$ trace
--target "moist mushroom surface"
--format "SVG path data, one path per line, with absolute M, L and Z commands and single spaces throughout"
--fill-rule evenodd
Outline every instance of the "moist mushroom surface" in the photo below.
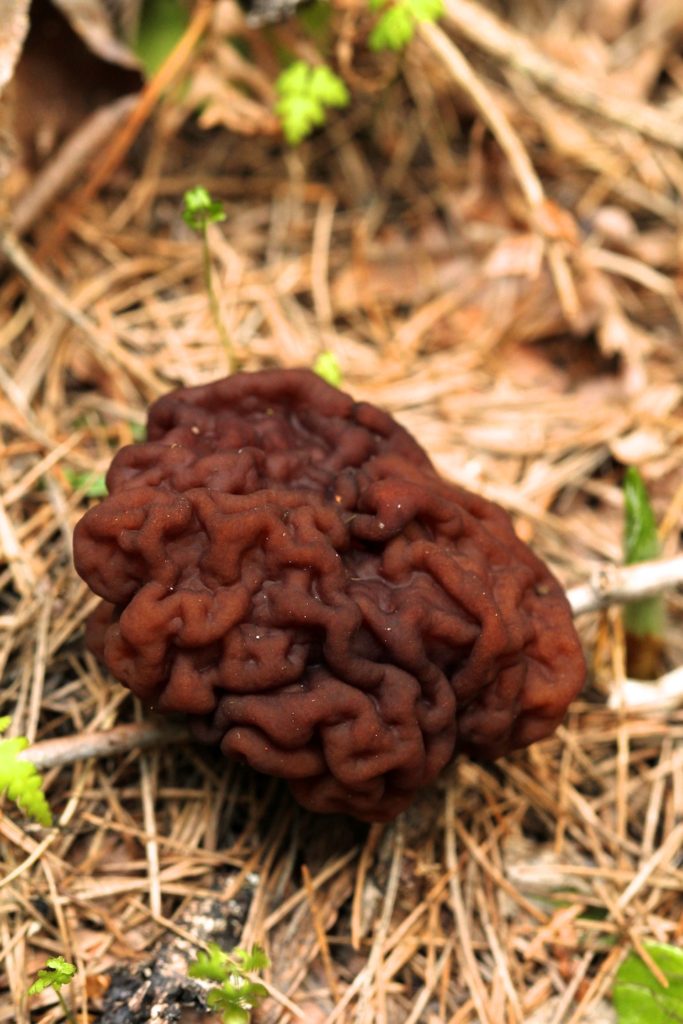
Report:
M 148 706 L 189 716 L 198 734 L 259 771 L 286 778 L 299 802 L 315 811 L 343 811 L 370 822 L 391 819 L 460 751 L 490 759 L 544 737 L 555 728 L 584 681 L 584 661 L 563 590 L 549 570 L 515 534 L 508 515 L 493 503 L 439 478 L 424 450 L 387 414 L 336 389 L 308 370 L 270 370 L 237 374 L 206 386 L 176 390 L 150 407 L 147 441 L 126 447 L 115 456 L 107 477 L 109 496 L 85 515 L 75 529 L 75 568 L 103 601 L 88 622 L 87 645 Z

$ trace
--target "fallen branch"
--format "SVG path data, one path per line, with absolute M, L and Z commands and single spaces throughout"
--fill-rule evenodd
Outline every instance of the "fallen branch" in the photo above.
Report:
M 100 758 L 132 751 L 191 741 L 192 735 L 186 726 L 176 722 L 151 719 L 143 722 L 120 725 L 109 730 L 80 733 L 37 742 L 19 756 L 31 761 L 41 772 L 92 758 Z M 665 589 L 683 583 L 683 555 L 671 559 L 648 562 L 626 567 L 609 566 L 598 569 L 589 582 L 570 589 L 567 594 L 574 616 L 616 604 L 625 603 L 660 592 Z
M 166 745 L 185 742 L 191 739 L 190 730 L 185 726 L 176 722 L 151 719 L 142 722 L 120 725 L 108 730 L 78 733 L 37 742 L 18 756 L 32 762 L 41 772 L 91 758 L 98 758 Z
M 588 582 L 571 588 L 567 594 L 574 616 L 602 609 L 615 604 L 627 603 L 656 594 L 666 589 L 683 583 L 683 554 L 670 559 L 639 563 L 627 567 L 613 566 L 604 566 L 597 569 Z

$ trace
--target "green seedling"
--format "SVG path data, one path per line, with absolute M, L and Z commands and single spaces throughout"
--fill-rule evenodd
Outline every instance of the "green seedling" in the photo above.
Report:
M 223 205 L 219 200 L 214 200 L 206 188 L 202 186 L 197 186 L 184 192 L 183 219 L 188 226 L 200 234 L 204 234 L 209 224 L 222 222 L 226 220 L 226 216 Z
M 29 746 L 29 740 L 24 736 L 0 739 L 0 794 L 6 794 L 27 815 L 46 827 L 52 826 L 52 814 L 43 790 L 43 778 L 30 761 L 20 758 L 19 754 Z M 11 721 L 11 717 L 5 716 L 0 719 L 0 734 L 6 731 Z
M 314 372 L 334 387 L 340 387 L 343 377 L 338 358 L 333 352 L 326 350 L 320 353 L 316 358 L 313 365 Z
M 213 199 L 205 187 L 198 185 L 184 193 L 182 217 L 185 223 L 201 237 L 202 245 L 202 260 L 203 276 L 213 321 L 227 355 L 230 368 L 235 362 L 232 344 L 223 322 L 216 292 L 214 287 L 212 265 L 208 237 L 208 224 L 226 221 L 226 215 L 222 202 Z
M 613 993 L 613 1001 L 619 1024 L 680 1024 L 683 1020 L 683 949 L 662 943 L 645 944 L 645 949 L 668 983 L 666 987 L 658 980 L 644 961 L 635 952 L 631 952 L 623 962 L 616 975 Z
M 56 994 L 67 1021 L 71 1024 L 76 1024 L 75 1017 L 67 1005 L 61 990 L 63 986 L 67 985 L 72 981 L 77 969 L 75 965 L 67 961 L 62 955 L 47 959 L 45 967 L 39 970 L 36 979 L 27 991 L 29 996 L 38 994 L 47 988 L 52 988 Z
M 93 498 L 98 498 L 107 496 L 108 492 L 103 473 L 89 472 L 85 472 L 76 470 L 71 467 L 64 467 L 64 473 L 69 483 L 73 490 L 77 490 L 84 489 L 86 497 Z
M 275 109 L 281 121 L 285 138 L 290 145 L 297 145 L 317 128 L 325 124 L 327 107 L 342 108 L 349 104 L 350 94 L 343 80 L 326 65 L 314 66 L 298 59 L 278 75 L 275 86 L 278 97 Z
M 625 606 L 623 618 L 629 653 L 629 671 L 642 678 L 651 678 L 656 675 L 662 649 L 665 623 L 664 603 L 660 596 L 641 598 Z M 624 560 L 626 565 L 657 558 L 661 551 L 656 522 L 645 484 L 637 468 L 629 467 L 626 472 L 623 485 L 624 499 Z
M 207 1006 L 221 1015 L 222 1024 L 250 1024 L 252 1010 L 258 1006 L 268 994 L 266 988 L 259 982 L 248 976 L 269 966 L 269 959 L 261 947 L 255 944 L 250 951 L 237 947 L 228 954 L 215 943 L 208 943 L 206 951 L 200 951 L 188 969 L 188 976 L 210 982 L 215 986 L 207 994 Z
M 435 22 L 444 14 L 444 0 L 370 0 L 371 10 L 382 12 L 368 39 L 370 48 L 376 51 L 387 49 L 397 51 L 404 49 L 413 39 L 417 25 L 421 22 Z

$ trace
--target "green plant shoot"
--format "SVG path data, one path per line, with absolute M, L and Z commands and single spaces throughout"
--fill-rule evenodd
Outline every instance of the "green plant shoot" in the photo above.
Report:
M 18 755 L 29 746 L 29 740 L 24 736 L 0 739 L 0 793 L 6 793 L 22 811 L 42 825 L 48 827 L 52 825 L 52 814 L 46 798 L 42 790 L 43 778 L 32 763 L 28 760 L 20 759 Z M 11 717 L 5 716 L 0 719 L 0 734 L 6 731 L 11 721 Z
M 654 514 L 642 476 L 636 467 L 629 467 L 626 472 L 623 485 L 624 497 L 624 562 L 630 564 L 655 558 L 660 555 L 660 546 Z M 651 597 L 633 602 L 624 608 L 624 623 L 626 632 L 638 637 L 648 636 L 660 637 L 664 630 L 664 606 L 661 597 Z
M 333 352 L 326 350 L 319 353 L 314 362 L 313 367 L 314 372 L 324 379 L 328 383 L 335 387 L 340 387 L 343 377 L 338 358 Z
M 77 967 L 61 956 L 50 958 L 46 961 L 46 967 L 39 970 L 36 979 L 28 990 L 28 996 L 38 994 L 48 987 L 52 988 L 55 992 L 66 1018 L 71 1024 L 75 1024 L 75 1019 L 67 1004 L 61 991 L 62 987 L 69 984 L 77 972 Z
M 108 490 L 106 486 L 104 474 L 100 473 L 74 470 L 72 467 L 64 467 L 64 473 L 71 487 L 75 490 L 85 489 L 85 495 L 90 498 L 98 498 L 107 496 Z
M 263 985 L 247 976 L 269 966 L 269 959 L 261 947 L 255 944 L 250 951 L 237 947 L 228 954 L 215 943 L 207 943 L 207 951 L 200 951 L 188 969 L 188 976 L 214 983 L 215 987 L 207 994 L 207 1006 L 221 1014 L 222 1024 L 248 1024 L 251 1019 L 251 1011 L 259 1005 L 267 995 L 267 991 Z
M 200 234 L 205 232 L 208 224 L 221 222 L 227 220 L 223 205 L 219 200 L 214 200 L 206 188 L 200 185 L 188 190 L 184 194 L 183 219 L 188 226 Z
M 669 944 L 645 944 L 646 951 L 662 972 L 668 982 L 668 987 L 664 987 L 637 953 L 631 952 L 621 965 L 616 975 L 613 993 L 613 1001 L 619 1024 L 672 1024 L 683 1021 L 683 950 Z
M 228 358 L 230 369 L 235 362 L 232 345 L 221 316 L 219 304 L 213 281 L 213 275 L 208 236 L 208 224 L 225 221 L 226 215 L 222 202 L 213 199 L 205 186 L 198 185 L 184 193 L 182 217 L 186 224 L 201 236 L 202 244 L 202 259 L 203 277 L 213 321 Z
M 349 103 L 350 95 L 345 83 L 326 65 L 313 66 L 302 60 L 294 62 L 278 76 L 275 86 L 279 98 L 275 108 L 282 124 L 284 136 L 290 145 L 297 145 L 315 129 L 325 124 L 327 107 L 343 108 Z
M 386 49 L 401 51 L 413 38 L 417 24 L 421 22 L 435 22 L 444 14 L 444 0 L 370 0 L 371 10 L 383 12 L 371 32 L 368 40 L 370 48 L 377 51 Z

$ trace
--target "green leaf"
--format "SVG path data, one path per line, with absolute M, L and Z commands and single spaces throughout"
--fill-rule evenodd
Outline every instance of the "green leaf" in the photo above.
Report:
M 624 607 L 623 612 L 623 620 L 626 633 L 636 637 L 648 637 L 661 638 L 664 632 L 666 619 L 664 603 L 660 597 L 655 596 L 634 601 Z
M 215 223 L 225 221 L 226 215 L 222 202 L 213 199 L 205 187 L 199 185 L 184 192 L 182 218 L 194 231 L 203 232 L 209 223 Z
M 35 995 L 50 987 L 58 992 L 62 986 L 70 983 L 77 972 L 76 966 L 66 960 L 61 956 L 50 958 L 46 961 L 46 967 L 40 969 L 35 980 L 28 990 L 28 995 Z
M 250 972 L 262 970 L 266 968 L 270 965 L 270 961 L 264 949 L 257 944 L 252 946 L 251 952 L 239 947 L 234 949 L 231 955 L 231 959 L 236 961 L 242 971 L 246 972 Z
M 282 71 L 278 77 L 275 85 L 278 95 L 283 97 L 289 95 L 299 95 L 307 90 L 312 67 L 303 60 L 299 60 L 294 62 Z
M 212 990 L 207 997 L 207 1004 L 210 1008 L 223 1012 L 237 1008 L 249 1010 L 257 1006 L 267 995 L 267 991 L 264 986 L 257 982 L 253 982 L 242 974 L 233 973 L 220 987 Z
M 207 1006 L 222 1015 L 223 1024 L 249 1024 L 252 1010 L 269 994 L 263 985 L 247 976 L 249 972 L 260 970 L 269 966 L 270 961 L 262 947 L 255 945 L 249 950 L 237 946 L 229 955 L 214 943 L 207 943 L 207 951 L 200 951 L 196 960 L 188 968 L 189 976 L 219 983 L 207 994 Z
M 436 21 L 443 16 L 445 8 L 443 0 L 403 0 L 410 9 L 416 20 L 421 22 L 428 21 L 432 22 Z
M 343 377 L 338 358 L 334 353 L 326 350 L 322 352 L 317 356 L 313 365 L 314 372 L 324 379 L 328 383 L 335 387 L 339 387 L 342 381 Z
M 290 145 L 297 145 L 310 135 L 315 128 L 323 125 L 325 121 L 325 114 L 323 106 L 318 101 L 311 97 L 305 96 L 296 97 L 292 96 L 284 96 L 276 103 L 275 110 L 281 121 L 285 138 Z
M 371 49 L 376 50 L 388 49 L 396 51 L 402 50 L 413 38 L 416 26 L 420 22 L 434 22 L 444 14 L 444 0 L 397 0 L 384 11 L 370 34 L 368 42 Z M 388 0 L 370 0 L 370 9 L 379 10 L 387 6 Z
M 134 43 L 134 49 L 143 66 L 147 78 L 152 77 L 181 38 L 189 22 L 189 7 L 180 0 L 144 0 L 137 38 Z
M 42 790 L 43 779 L 33 764 L 29 760 L 20 759 L 18 755 L 30 745 L 27 737 L 22 736 L 0 740 L 0 793 L 6 793 L 23 812 L 47 828 L 52 825 L 52 814 L 48 803 Z M 4 732 L 12 720 L 6 716 L 0 719 L 0 733 Z
M 299 60 L 294 62 L 278 76 L 275 86 L 279 98 L 275 107 L 283 127 L 283 132 L 288 143 L 295 145 L 299 143 L 315 129 L 325 123 L 327 107 L 341 108 L 348 104 L 350 97 L 346 84 L 326 65 L 313 66 L 304 61 Z
M 383 14 L 371 32 L 368 41 L 370 48 L 375 51 L 387 49 L 398 51 L 402 50 L 412 40 L 415 29 L 415 20 L 405 4 L 397 4 Z
M 669 982 L 668 988 L 663 987 L 636 953 L 630 953 L 617 972 L 613 993 L 613 1000 L 619 1024 L 683 1024 L 683 950 L 667 944 L 652 943 L 645 946 L 647 951 Z
M 146 428 L 143 424 L 132 421 L 129 424 L 132 437 L 135 442 L 141 442 L 146 440 Z
M 313 68 L 310 77 L 310 89 L 314 96 L 324 105 L 338 108 L 342 108 L 348 104 L 350 99 L 350 94 L 343 80 L 326 65 L 318 65 Z
M 219 1007 L 213 1007 L 220 1011 L 223 1024 L 249 1024 L 251 1017 L 251 1010 L 235 1006 L 228 1006 L 221 1011 Z
M 230 969 L 227 954 L 215 943 L 209 942 L 207 946 L 207 951 L 200 950 L 195 961 L 188 966 L 188 976 L 195 978 L 222 983 L 227 979 Z
M 105 481 L 104 473 L 88 472 L 79 471 L 69 467 L 64 467 L 64 473 L 71 487 L 75 490 L 85 489 L 85 496 L 92 498 L 107 497 L 108 491 Z
M 654 514 L 642 476 L 636 467 L 629 467 L 626 471 L 623 484 L 624 496 L 624 553 L 626 565 L 658 557 L 660 553 L 660 546 Z
M 624 498 L 624 534 L 623 543 L 625 564 L 631 564 L 658 557 L 661 551 L 656 522 L 645 484 L 640 473 L 636 467 L 629 467 L 626 471 L 623 484 Z M 636 636 L 649 636 L 658 637 L 663 634 L 665 620 L 664 603 L 660 597 L 655 596 L 632 602 L 626 606 L 623 615 L 626 632 Z

